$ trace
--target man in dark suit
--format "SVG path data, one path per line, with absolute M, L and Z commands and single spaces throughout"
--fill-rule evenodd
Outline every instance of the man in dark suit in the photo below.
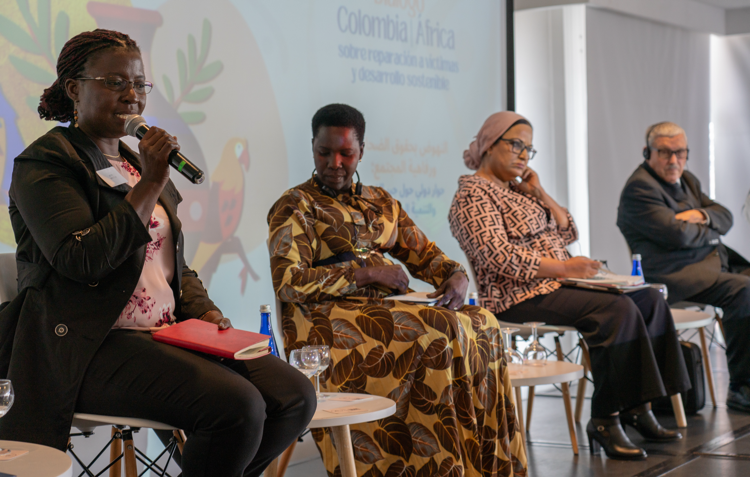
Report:
M 689 153 L 685 131 L 675 123 L 665 122 L 651 126 L 646 133 L 646 146 L 643 150 L 644 161 L 629 178 L 621 195 L 618 211 L 617 225 L 625 237 L 632 252 L 641 254 L 644 275 L 647 281 L 667 284 L 670 302 L 688 301 L 719 306 L 724 310 L 723 320 L 727 344 L 727 357 L 730 376 L 730 388 L 727 399 L 727 407 L 750 413 L 750 289 L 750 264 L 741 256 L 721 243 L 720 237 L 728 232 L 733 224 L 732 214 L 701 191 L 699 180 L 685 168 Z

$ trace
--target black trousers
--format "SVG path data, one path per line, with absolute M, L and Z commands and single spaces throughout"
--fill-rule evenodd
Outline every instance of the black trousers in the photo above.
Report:
M 282 360 L 269 356 L 247 361 L 224 360 L 153 341 L 150 334 L 138 331 L 116 330 L 110 333 L 90 364 L 82 384 L 75 412 L 145 418 L 165 423 L 184 430 L 188 434 L 181 461 L 184 477 L 203 476 L 259 476 L 270 462 L 300 435 L 311 419 L 316 408 L 315 390 L 309 380 Z
M 731 383 L 745 384 L 750 382 L 750 269 L 745 268 L 738 273 L 720 273 L 718 280 L 710 287 L 686 299 L 688 301 L 721 307 L 724 313 L 722 321 L 726 335 L 728 369 Z
M 605 417 L 617 412 L 629 409 L 662 396 L 685 392 L 691 387 L 669 307 L 660 292 L 650 288 L 623 295 L 564 287 L 550 294 L 534 297 L 496 315 L 499 320 L 516 323 L 538 321 L 553 325 L 573 326 L 580 332 L 589 347 L 594 385 L 592 401 L 592 417 Z

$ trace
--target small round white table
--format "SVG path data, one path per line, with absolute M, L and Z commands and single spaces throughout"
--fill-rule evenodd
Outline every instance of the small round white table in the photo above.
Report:
M 28 450 L 28 453 L 9 461 L 0 461 L 0 472 L 21 477 L 72 477 L 72 462 L 69 456 L 59 450 L 49 447 L 30 443 L 13 441 L 0 441 L 0 447 L 16 450 Z
M 550 361 L 545 366 L 534 366 L 509 364 L 508 366 L 512 387 L 515 388 L 517 417 L 524 447 L 526 449 L 526 435 L 523 418 L 523 407 L 521 391 L 521 386 L 533 386 L 549 384 L 563 383 L 563 401 L 567 419 L 573 452 L 578 456 L 578 446 L 573 419 L 573 414 L 569 389 L 566 383 L 582 378 L 584 374 L 584 366 L 564 361 Z
M 387 398 L 365 394 L 347 393 L 322 393 L 328 398 L 318 402 L 316 411 L 308 427 L 312 429 L 326 427 L 330 427 L 333 438 L 335 442 L 342 477 L 356 477 L 356 469 L 349 425 L 379 420 L 388 417 L 396 412 L 396 403 L 392 400 Z M 278 458 L 266 470 L 264 475 L 268 477 L 277 477 Z M 349 412 L 338 413 L 334 411 L 351 408 Z M 365 398 L 349 402 L 340 399 L 350 399 Z

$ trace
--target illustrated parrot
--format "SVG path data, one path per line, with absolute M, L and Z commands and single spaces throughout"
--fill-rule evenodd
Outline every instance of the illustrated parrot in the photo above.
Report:
M 219 162 L 210 176 L 210 186 L 206 224 L 199 244 L 191 265 L 201 278 L 207 289 L 213 275 L 217 270 L 221 257 L 228 254 L 236 254 L 242 262 L 244 266 L 239 275 L 241 282 L 241 293 L 244 294 L 246 288 L 248 274 L 255 282 L 260 279 L 249 263 L 240 239 L 235 235 L 241 219 L 244 200 L 244 173 L 249 170 L 250 162 L 247 141 L 241 138 L 232 138 L 226 143 Z

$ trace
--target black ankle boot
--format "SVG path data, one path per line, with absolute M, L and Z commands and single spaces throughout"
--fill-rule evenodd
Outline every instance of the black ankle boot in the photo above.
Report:
M 598 454 L 601 448 L 603 448 L 607 456 L 612 459 L 625 460 L 642 460 L 646 459 L 647 455 L 645 450 L 636 446 L 631 442 L 621 426 L 617 416 L 613 416 L 608 418 L 593 418 L 589 421 L 586 430 L 588 437 L 590 449 L 592 454 Z
M 642 405 L 638 407 L 625 412 L 620 413 L 620 421 L 623 426 L 629 425 L 642 435 L 646 440 L 661 441 L 678 440 L 682 438 L 681 432 L 667 429 L 660 425 L 653 413 L 648 405 Z

